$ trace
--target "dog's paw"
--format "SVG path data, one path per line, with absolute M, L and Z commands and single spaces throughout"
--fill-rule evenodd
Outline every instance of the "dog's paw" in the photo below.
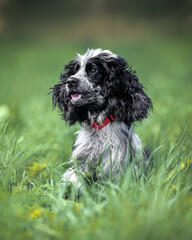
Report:
M 71 198 L 72 195 L 78 197 L 81 195 L 83 187 L 82 179 L 81 179 L 80 175 L 77 174 L 74 169 L 71 168 L 65 172 L 62 176 L 61 181 L 64 188 L 64 193 L 65 197 L 63 198 L 67 199 Z

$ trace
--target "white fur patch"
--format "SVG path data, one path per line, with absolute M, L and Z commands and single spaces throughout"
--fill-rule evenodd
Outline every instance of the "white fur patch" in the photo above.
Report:
M 122 174 L 122 169 L 126 169 L 129 159 L 128 155 L 130 155 L 130 146 L 133 150 L 133 153 L 135 156 L 139 154 L 142 148 L 141 141 L 136 133 L 132 129 L 128 129 L 127 125 L 122 122 L 114 121 L 113 123 L 109 124 L 99 131 L 86 124 L 81 130 L 76 133 L 77 137 L 75 143 L 71 161 L 77 161 L 82 171 L 88 172 L 92 172 L 95 168 L 100 167 L 106 175 L 113 174 L 116 180 L 118 180 Z M 77 177 L 72 170 L 72 172 L 67 171 L 63 176 L 63 181 L 65 181 L 66 177 L 73 183 L 77 183 Z M 68 178 L 70 172 L 71 174 L 70 178 Z
M 88 60 L 101 54 L 105 54 L 109 55 L 105 58 L 112 58 L 110 57 L 117 58 L 117 55 L 108 50 L 103 50 L 99 48 L 97 49 L 88 49 L 86 53 L 84 55 L 78 54 L 77 55 L 77 59 L 80 63 L 81 65 L 81 67 L 85 67 L 86 64 Z

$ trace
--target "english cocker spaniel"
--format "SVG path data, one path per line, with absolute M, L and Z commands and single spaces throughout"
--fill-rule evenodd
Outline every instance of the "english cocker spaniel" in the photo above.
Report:
M 73 125 L 79 122 L 82 126 L 81 130 L 77 133 L 77 137 L 73 147 L 72 155 L 70 160 L 71 166 L 62 176 L 62 181 L 67 184 L 71 183 L 80 188 L 82 184 L 81 179 L 90 174 L 94 180 L 102 178 L 103 176 L 108 177 L 111 175 L 115 181 L 119 181 L 122 175 L 134 157 L 142 158 L 144 162 L 146 157 L 139 137 L 134 131 L 132 126 L 134 122 L 139 121 L 147 117 L 148 112 L 152 107 L 151 99 L 147 96 L 142 85 L 139 81 L 135 73 L 125 60 L 108 50 L 96 49 L 88 49 L 84 55 L 77 54 L 76 58 L 65 66 L 65 73 L 61 74 L 60 81 L 52 89 L 53 107 L 58 106 L 61 112 L 62 117 L 69 125 Z

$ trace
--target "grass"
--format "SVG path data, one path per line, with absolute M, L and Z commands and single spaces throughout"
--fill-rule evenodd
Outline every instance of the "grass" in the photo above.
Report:
M 47 96 L 50 87 L 56 83 L 65 63 L 74 58 L 74 52 L 83 52 L 87 49 L 82 45 L 56 43 L 58 44 L 26 43 L 10 42 L 0 44 L 1 57 L 0 62 L 1 67 L 0 78 L 0 190 L 0 239 L 129 239 L 191 239 L 192 205 L 192 129 L 191 116 L 192 112 L 191 97 L 192 85 L 191 54 L 192 46 L 189 39 L 170 37 L 153 38 L 149 41 L 143 41 L 120 43 L 106 43 L 94 44 L 94 47 L 109 48 L 121 56 L 125 57 L 137 72 L 140 79 L 147 88 L 148 95 L 152 98 L 155 110 L 148 119 L 134 127 L 144 144 L 149 146 L 153 151 L 154 165 L 139 178 L 133 174 L 133 165 L 129 168 L 122 182 L 118 186 L 107 180 L 103 185 L 94 184 L 89 191 L 85 191 L 80 201 L 67 200 L 63 198 L 63 189 L 60 183 L 60 177 L 67 165 L 65 164 L 70 155 L 71 147 L 75 137 L 74 133 L 80 126 L 68 128 L 60 119 L 57 112 L 52 112 L 51 96 Z

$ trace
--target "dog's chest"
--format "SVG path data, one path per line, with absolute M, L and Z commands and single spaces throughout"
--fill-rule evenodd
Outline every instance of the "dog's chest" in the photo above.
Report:
M 77 134 L 77 138 L 74 144 L 74 149 L 72 154 L 72 158 L 83 164 L 85 167 L 85 163 L 95 165 L 101 161 L 103 165 L 107 167 L 111 161 L 117 160 L 120 162 L 125 156 L 127 149 L 127 144 L 129 140 L 130 136 L 130 132 L 126 125 L 117 122 L 113 122 L 113 123 L 106 126 L 101 130 L 97 130 L 92 128 L 88 125 L 82 128 Z
M 106 131 L 98 131 L 87 126 L 88 127 L 83 127 L 78 133 L 77 139 L 76 140 L 74 144 L 74 149 L 72 155 L 73 158 L 80 161 L 84 162 L 88 160 L 92 161 L 96 161 L 96 157 L 97 159 L 106 149 L 109 144 L 107 140 L 108 136 L 107 137 Z

